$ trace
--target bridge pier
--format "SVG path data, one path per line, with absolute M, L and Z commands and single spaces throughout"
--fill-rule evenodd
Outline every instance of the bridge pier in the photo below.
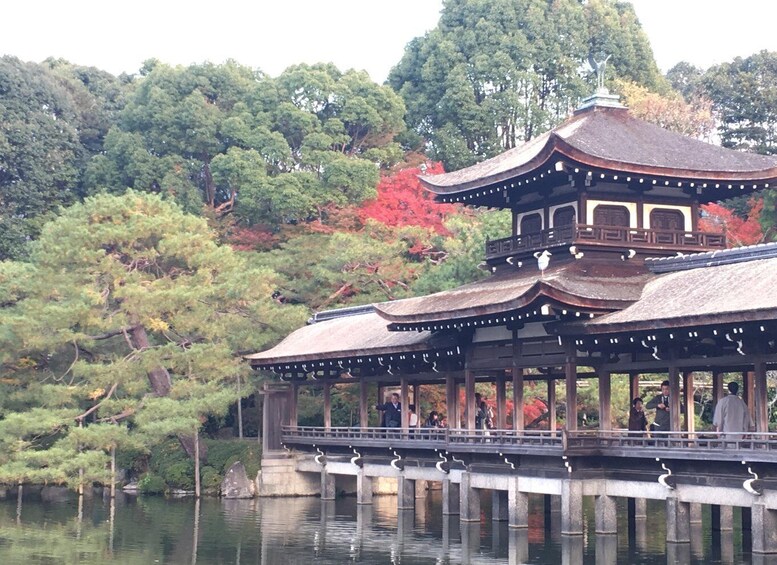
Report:
M 475 522 L 480 520 L 480 498 L 478 490 L 470 486 L 471 484 L 471 472 L 466 471 L 461 474 L 460 493 L 460 520 L 463 522 Z
M 415 498 L 417 499 L 421 498 L 425 498 L 427 494 L 428 485 L 428 481 L 424 480 L 415 480 Z
M 508 534 L 509 538 L 508 555 L 509 565 L 521 565 L 529 561 L 529 554 L 528 530 L 524 528 L 522 529 L 510 529 Z
M 508 515 L 510 528 L 519 528 L 523 529 L 528 528 L 529 502 L 529 493 L 521 492 L 519 486 L 519 477 L 513 476 L 509 478 L 508 489 Z
M 458 483 L 454 483 L 449 479 L 442 480 L 442 511 L 444 516 L 451 515 L 458 515 L 460 512 L 460 486 Z
M 365 475 L 364 469 L 360 469 L 356 476 L 356 484 L 357 504 L 362 505 L 369 505 L 373 503 L 373 481 L 371 477 Z
M 690 524 L 702 524 L 702 503 L 690 503 Z
M 569 479 L 565 479 L 561 481 L 561 531 L 562 535 L 583 535 L 583 486 L 582 481 Z
M 596 539 L 595 556 L 597 565 L 617 565 L 617 535 L 611 534 L 599 534 L 597 531 Z
M 711 505 L 711 513 L 712 531 L 728 531 L 733 530 L 733 506 L 717 505 Z
M 410 510 L 415 508 L 415 481 L 407 478 L 403 475 L 400 475 L 397 479 L 397 504 L 398 510 Z
M 617 513 L 616 498 L 606 495 L 598 495 L 595 501 L 595 520 L 596 524 L 595 529 L 597 535 L 602 534 L 617 534 Z
M 584 543 L 583 535 L 561 535 L 561 549 L 562 565 L 582 565 L 583 561 Z
M 509 513 L 508 492 L 503 490 L 492 490 L 492 520 L 496 522 L 501 521 L 508 521 L 509 517 Z
M 768 509 L 765 504 L 759 503 L 754 503 L 751 508 L 752 554 L 777 554 L 777 510 Z
M 321 471 L 320 475 L 321 481 L 321 500 L 334 500 L 336 497 L 336 477 L 334 474 L 330 474 L 325 467 Z
M 683 502 L 673 496 L 666 499 L 666 516 L 667 542 L 672 543 L 690 543 L 690 503 Z

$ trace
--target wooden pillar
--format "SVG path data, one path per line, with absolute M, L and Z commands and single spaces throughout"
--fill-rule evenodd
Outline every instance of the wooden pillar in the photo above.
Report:
M 694 384 L 694 379 L 693 372 L 689 371 L 685 371 L 683 374 L 683 402 L 685 406 L 685 430 L 691 433 L 695 431 L 695 427 Z
M 768 426 L 769 422 L 768 411 L 768 404 L 766 372 L 766 365 L 761 358 L 756 358 L 754 365 L 754 409 L 755 415 L 753 419 L 755 426 L 757 432 L 765 433 L 769 431 Z
M 748 407 L 752 421 L 755 421 L 755 384 L 754 373 L 750 371 L 742 372 L 743 384 L 742 397 Z
M 668 369 L 668 378 L 670 385 L 670 397 L 669 401 L 670 407 L 670 431 L 681 431 L 681 412 L 680 407 L 681 403 L 680 386 L 680 376 L 678 367 L 672 363 Z
M 406 432 L 409 428 L 409 390 L 407 378 L 403 375 L 400 379 L 400 392 L 401 414 L 401 429 Z
M 475 399 L 475 379 L 474 374 L 468 367 L 465 371 L 465 416 L 466 422 L 465 429 L 470 430 L 475 430 L 475 418 L 477 409 Z
M 506 379 L 503 371 L 497 375 L 496 382 L 496 420 L 495 425 L 497 429 L 501 430 L 506 428 Z
M 412 384 L 412 404 L 414 404 L 416 409 L 416 413 L 418 416 L 420 408 L 419 404 L 420 384 Z M 410 403 L 408 400 L 408 409 Z
M 549 426 L 549 431 L 556 431 L 557 427 L 556 404 L 556 381 L 553 379 L 548 379 L 547 384 L 548 392 L 547 394 Z
M 569 431 L 577 430 L 577 372 L 576 353 L 574 343 L 570 342 L 566 346 L 565 374 L 566 392 L 566 429 Z
M 612 429 L 611 404 L 611 372 L 601 369 L 598 371 L 599 385 L 599 429 L 603 431 L 608 431 Z
M 513 430 L 523 430 L 525 425 L 524 420 L 524 378 L 522 368 L 512 367 L 513 407 Z
M 331 429 L 331 384 L 326 381 L 323 385 L 323 391 L 324 411 L 323 415 L 324 421 L 324 429 Z
M 712 383 L 712 389 L 713 411 L 717 405 L 718 401 L 722 399 L 725 395 L 724 391 L 724 387 L 723 374 L 721 371 L 716 369 L 717 370 L 713 370 Z
M 636 398 L 640 396 L 640 388 L 639 384 L 640 380 L 640 373 L 629 373 L 629 406 L 631 406 L 631 403 L 635 397 Z
M 364 429 L 368 427 L 369 423 L 368 400 L 368 383 L 363 379 L 361 379 L 359 385 L 360 389 L 359 402 L 359 408 L 360 428 Z
M 289 426 L 296 427 L 298 426 L 298 401 L 299 385 L 293 382 L 290 387 L 289 394 Z
M 445 377 L 446 389 L 446 416 L 448 420 L 448 426 L 451 428 L 458 428 L 459 426 L 457 418 L 457 412 L 456 407 L 458 399 L 457 391 L 457 387 L 454 376 L 449 373 L 447 373 Z

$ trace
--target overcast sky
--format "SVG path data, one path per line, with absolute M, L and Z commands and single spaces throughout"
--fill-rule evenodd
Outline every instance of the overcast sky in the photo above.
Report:
M 399 59 L 407 42 L 436 26 L 443 0 L 208 0 L 134 0 L 130 2 L 110 2 L 103 0 L 7 0 L 2 9 L 4 29 L 0 35 L 0 53 L 38 62 L 50 56 L 65 58 L 77 64 L 92 65 L 116 74 L 136 72 L 143 60 L 153 57 L 175 65 L 209 60 L 218 63 L 230 58 L 275 76 L 289 65 L 301 62 L 333 61 L 340 69 L 366 69 L 374 80 L 382 82 Z M 664 72 L 683 59 L 703 68 L 764 49 L 777 51 L 777 34 L 775 30 L 776 0 L 633 0 L 636 11 L 651 41 L 658 64 Z

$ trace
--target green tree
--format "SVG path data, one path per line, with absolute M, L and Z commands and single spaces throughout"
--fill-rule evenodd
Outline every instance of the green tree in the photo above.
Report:
M 508 211 L 498 211 L 484 212 L 479 211 L 464 213 L 450 217 L 444 224 L 451 234 L 437 243 L 442 253 L 429 260 L 429 265 L 412 285 L 412 294 L 421 295 L 452 289 L 486 276 L 489 272 L 477 268 L 484 258 L 486 241 L 505 237 L 511 231 L 511 217 Z
M 115 193 L 130 188 L 166 194 L 191 211 L 196 206 L 195 192 L 200 192 L 200 200 L 219 216 L 233 212 L 244 225 L 293 223 L 322 218 L 323 210 L 330 205 L 356 204 L 374 195 L 380 168 L 391 165 L 401 157 L 399 145 L 392 139 L 403 130 L 404 104 L 390 88 L 374 84 L 365 72 L 341 72 L 332 65 L 294 65 L 276 79 L 233 62 L 173 67 L 149 60 L 119 115 L 119 124 L 105 136 L 105 153 L 92 158 L 86 173 L 88 187 L 95 191 L 105 189 Z
M 429 141 L 433 158 L 444 161 L 446 170 L 454 170 L 494 155 L 540 135 L 567 117 L 580 98 L 592 89 L 579 74 L 589 55 L 604 51 L 612 56 L 609 67 L 614 76 L 624 77 L 652 87 L 665 84 L 654 62 L 649 44 L 629 4 L 602 0 L 584 3 L 567 0 L 548 2 L 544 0 L 447 0 L 444 5 L 440 21 L 435 29 L 409 43 L 401 60 L 390 73 L 389 82 L 403 97 L 408 110 L 407 121 L 409 127 Z
M 703 87 L 713 103 L 713 107 L 719 120 L 718 132 L 724 147 L 746 150 L 764 154 L 777 154 L 777 80 L 777 52 L 762 51 L 746 58 L 738 57 L 731 62 L 712 67 L 706 71 L 702 80 Z
M 111 447 L 141 449 L 171 435 L 178 436 L 191 454 L 195 432 L 206 415 L 223 413 L 236 398 L 236 377 L 246 371 L 239 354 L 260 349 L 301 323 L 304 313 L 293 307 L 281 307 L 270 298 L 275 286 L 273 272 L 248 266 L 244 258 L 225 246 L 219 246 L 204 220 L 187 214 L 159 196 L 128 191 L 123 197 L 99 195 L 67 209 L 58 219 L 46 224 L 28 262 L 0 263 L 0 361 L 8 394 L 0 400 L 4 417 L 0 422 L 0 482 L 33 481 L 48 482 L 106 481 L 105 463 Z
M 777 52 L 762 51 L 745 58 L 738 57 L 731 62 L 712 67 L 706 71 L 700 80 L 700 85 L 711 99 L 722 146 L 769 155 L 777 155 L 777 78 Z M 774 234 L 777 223 L 777 196 L 772 188 L 763 192 L 764 205 L 760 220 L 765 234 Z M 728 206 L 743 218 L 748 207 L 747 199 L 737 199 Z

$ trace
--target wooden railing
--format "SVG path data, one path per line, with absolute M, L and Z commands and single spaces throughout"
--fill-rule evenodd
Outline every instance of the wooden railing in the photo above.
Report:
M 608 431 L 594 430 L 583 430 L 564 433 L 564 453 L 569 456 L 579 454 L 654 458 L 658 456 L 716 460 L 777 460 L 777 433 L 718 433 L 710 431 L 692 432 L 665 432 L 649 434 L 619 430 Z
M 597 243 L 608 245 L 627 246 L 633 248 L 643 248 L 700 251 L 711 249 L 723 249 L 727 246 L 725 234 L 694 231 L 681 231 L 608 226 L 600 226 L 581 224 L 575 224 L 553 228 L 534 234 L 519 235 L 486 242 L 486 259 L 502 257 L 576 243 Z
M 524 453 L 553 451 L 561 455 L 563 441 L 561 432 L 542 430 L 517 431 L 513 430 L 472 430 L 441 428 L 416 428 L 405 430 L 398 428 L 354 428 L 338 427 L 332 428 L 283 426 L 282 431 L 283 443 L 289 444 L 325 446 L 398 447 L 414 449 L 443 449 L 453 451 L 496 452 L 501 451 L 520 452 Z
M 721 434 L 713 432 L 668 432 L 649 435 L 625 430 L 602 431 L 598 430 L 560 431 L 534 430 L 473 430 L 442 428 L 415 428 L 407 430 L 396 428 L 363 428 L 337 427 L 333 428 L 284 426 L 282 430 L 283 443 L 290 445 L 393 448 L 443 450 L 454 452 L 534 454 L 538 455 L 595 456 L 651 458 L 658 457 L 715 460 L 777 461 L 777 433 Z
M 518 235 L 507 238 L 489 241 L 486 244 L 486 258 L 488 259 L 505 256 L 562 245 L 571 244 L 574 242 L 576 231 L 576 225 L 568 225 L 546 230 L 533 234 Z

